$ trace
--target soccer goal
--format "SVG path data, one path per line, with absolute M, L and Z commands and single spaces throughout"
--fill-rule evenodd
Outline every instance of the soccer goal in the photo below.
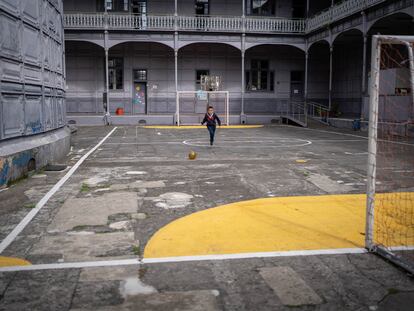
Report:
M 372 43 L 371 67 L 369 87 L 369 133 L 366 223 L 365 244 L 369 250 L 377 253 L 414 274 L 414 122 L 414 65 L 413 56 L 414 36 L 373 36 Z
M 176 109 L 177 113 L 176 118 L 176 123 L 178 126 L 183 125 L 200 124 L 207 110 L 208 106 L 213 106 L 215 111 L 221 120 L 223 125 L 229 125 L 229 91 L 206 91 L 200 90 L 198 91 L 178 91 L 176 98 Z

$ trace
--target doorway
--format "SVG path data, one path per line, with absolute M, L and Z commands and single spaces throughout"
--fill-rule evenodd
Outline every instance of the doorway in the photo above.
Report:
M 133 69 L 133 75 L 132 104 L 132 114 L 148 114 L 147 103 L 147 69 Z
M 195 14 L 198 15 L 208 15 L 210 14 L 209 9 L 209 0 L 195 0 Z
M 139 17 L 136 28 L 141 29 L 145 29 L 147 26 L 147 1 L 145 0 L 132 0 L 131 3 L 131 10 L 132 14 L 137 16 Z
M 304 81 L 303 83 L 304 77 L 304 72 L 302 71 L 291 71 L 291 84 L 290 86 L 291 90 L 291 94 L 290 96 L 292 101 L 303 101 L 304 99 Z
M 131 0 L 131 10 L 132 14 L 136 15 L 140 15 L 140 16 L 148 14 L 147 13 L 147 1 L 145 0 Z

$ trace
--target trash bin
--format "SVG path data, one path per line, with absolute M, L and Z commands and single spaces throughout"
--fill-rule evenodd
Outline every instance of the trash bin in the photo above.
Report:
M 354 121 L 353 119 L 352 126 L 353 130 L 355 131 L 359 131 L 361 128 L 361 120 L 359 119 L 355 119 Z

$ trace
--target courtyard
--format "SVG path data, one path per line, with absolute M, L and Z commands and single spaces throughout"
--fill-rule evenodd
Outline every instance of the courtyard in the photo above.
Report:
M 288 310 L 295 306 L 300 310 L 410 310 L 414 300 L 414 282 L 405 272 L 364 249 L 367 138 L 365 132 L 354 132 L 319 126 L 308 128 L 280 125 L 267 126 L 238 126 L 218 129 L 215 146 L 209 147 L 207 130 L 203 127 L 162 127 L 152 126 L 80 127 L 72 137 L 71 150 L 63 167 L 38 172 L 0 192 L 0 232 L 3 249 L 1 255 L 0 310 Z M 198 153 L 195 160 L 188 160 L 190 150 Z M 413 141 L 405 141 L 406 146 L 414 148 Z

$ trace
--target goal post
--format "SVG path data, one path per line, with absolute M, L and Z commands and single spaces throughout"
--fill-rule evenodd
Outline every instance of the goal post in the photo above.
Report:
M 176 125 L 178 126 L 188 124 L 199 124 L 207 111 L 208 106 L 213 106 L 223 125 L 230 125 L 230 111 L 229 113 L 230 98 L 229 91 L 207 91 L 199 90 L 197 91 L 177 91 L 176 96 Z
M 372 39 L 371 66 L 369 89 L 369 123 L 368 146 L 367 188 L 365 239 L 366 248 L 384 257 L 414 274 L 414 124 L 414 60 L 413 56 L 414 36 L 396 36 L 374 35 Z

